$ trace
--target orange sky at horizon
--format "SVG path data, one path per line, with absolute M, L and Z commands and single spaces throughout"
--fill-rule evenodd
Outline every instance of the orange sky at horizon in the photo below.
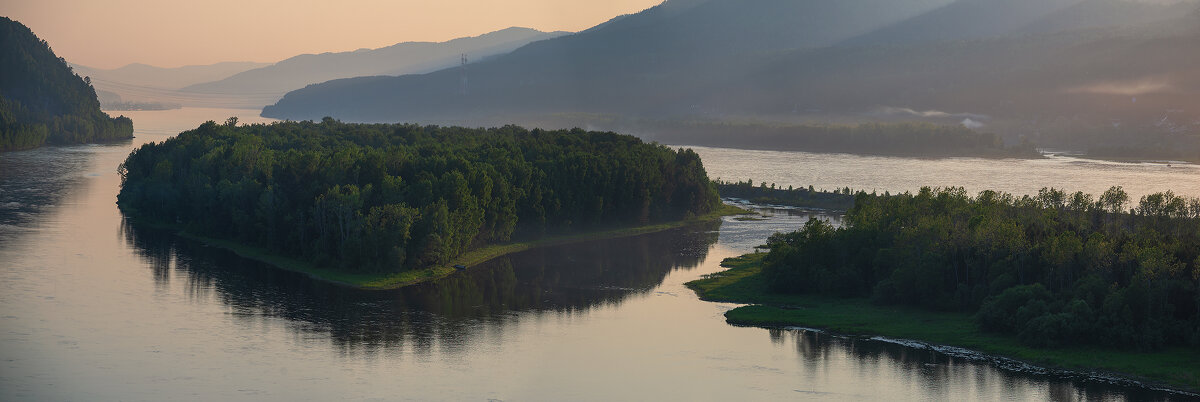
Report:
M 197 1 L 153 0 L 3 0 L 0 14 L 23 23 L 51 45 L 57 55 L 70 62 L 97 68 L 114 68 L 133 63 L 142 63 L 162 67 L 210 64 L 225 61 L 275 62 L 298 54 L 346 51 L 362 48 L 377 48 L 408 41 L 440 41 L 481 34 L 514 26 L 526 27 L 547 31 L 580 31 L 619 15 L 637 12 L 658 4 L 663 0 L 417 0 L 344 0 L 335 2 L 306 0 L 217 0 Z

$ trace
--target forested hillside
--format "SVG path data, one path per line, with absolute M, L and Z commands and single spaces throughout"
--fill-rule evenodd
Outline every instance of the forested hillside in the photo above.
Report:
M 127 138 L 132 137 L 132 122 L 126 117 L 111 118 L 101 111 L 95 92 L 89 82 L 73 73 L 64 60 L 55 55 L 48 44 L 34 35 L 32 31 L 20 23 L 0 16 L 0 151 L 34 148 L 43 144 L 71 144 Z
M 320 122 L 291 122 L 237 127 L 233 119 L 223 125 L 209 122 L 161 143 L 150 143 L 134 151 L 121 167 L 122 189 L 118 197 L 119 206 L 132 217 L 180 226 L 191 233 L 232 240 L 352 272 L 393 272 L 442 264 L 474 247 L 583 229 L 606 228 L 676 220 L 708 213 L 720 204 L 716 192 L 695 152 L 644 143 L 634 137 L 602 132 L 528 130 L 513 126 L 485 130 L 435 126 L 345 124 L 328 118 Z
M 368 77 L 333 81 L 296 90 L 262 112 L 266 117 L 304 119 L 328 115 L 356 121 L 452 122 L 456 124 L 562 121 L 562 127 L 583 126 L 594 116 L 623 123 L 658 119 L 803 124 L 915 121 L 963 126 L 1002 136 L 1006 144 L 1020 144 L 1023 137 L 1040 147 L 1067 148 L 1095 155 L 1200 161 L 1200 114 L 1193 104 L 1200 90 L 1200 74 L 1192 67 L 1200 62 L 1200 2 L 1189 0 L 1167 2 L 1119 0 L 961 0 L 950 1 L 702 0 L 679 3 L 674 0 L 570 36 L 536 43 L 468 68 L 399 77 Z M 712 137 L 672 142 L 711 146 L 723 138 Z M 737 135 L 724 135 L 723 143 L 737 141 Z M 469 76 L 469 91 L 460 84 L 465 74 Z
M 933 190 L 926 188 L 914 195 L 880 196 L 859 194 L 839 229 L 813 219 L 800 231 L 772 236 L 767 243 L 771 249 L 763 264 L 763 273 L 775 292 L 871 297 L 875 303 L 912 305 L 934 310 L 973 312 L 983 329 L 1017 336 L 1024 343 L 1035 346 L 1092 344 L 1120 348 L 1151 350 L 1171 346 L 1200 346 L 1200 199 L 1179 197 L 1169 192 L 1147 195 L 1131 208 L 1129 197 L 1117 186 L 1098 197 L 1044 188 L 1037 196 L 1016 197 L 987 190 L 972 198 L 960 188 Z
M 264 116 L 291 119 L 312 119 L 328 116 L 357 121 L 427 121 L 535 113 L 576 112 L 691 112 L 690 95 L 712 93 L 710 88 L 760 66 L 773 54 L 784 51 L 824 47 L 872 31 L 950 2 L 946 0 L 866 0 L 854 1 L 741 0 L 671 1 L 638 13 L 618 18 L 577 34 L 533 43 L 502 56 L 468 65 L 469 90 L 461 91 L 462 70 L 448 69 L 428 74 L 396 77 L 369 77 L 331 81 L 292 92 L 275 104 L 264 109 Z

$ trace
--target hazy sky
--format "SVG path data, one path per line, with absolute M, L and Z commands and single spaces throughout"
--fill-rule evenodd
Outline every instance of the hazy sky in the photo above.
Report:
M 464 36 L 472 36 L 513 26 L 522 26 L 548 31 L 558 30 L 577 31 L 593 26 L 617 15 L 640 11 L 662 1 L 654 0 L 280 0 L 0 0 L 0 14 L 23 23 L 48 42 L 57 54 L 70 62 L 101 68 L 113 68 L 135 62 L 165 67 L 232 61 L 273 62 L 299 54 L 381 47 L 404 41 L 441 41 Z

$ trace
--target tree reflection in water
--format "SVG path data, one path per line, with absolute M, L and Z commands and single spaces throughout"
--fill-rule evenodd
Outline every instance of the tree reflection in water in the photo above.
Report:
M 862 337 L 835 336 L 825 332 L 796 328 L 774 328 L 768 330 L 772 342 L 778 344 L 794 343 L 806 373 L 819 373 L 827 370 L 827 365 L 850 361 L 856 365 L 855 371 L 877 372 L 886 366 L 900 368 L 889 372 L 910 374 L 906 382 L 919 385 L 923 391 L 939 400 L 949 400 L 963 392 L 953 387 L 972 387 L 977 390 L 1000 389 L 1043 389 L 1046 398 L 1056 401 L 1135 400 L 1155 401 L 1188 400 L 1187 396 L 1158 391 L 1128 384 L 1115 384 L 1068 373 L 1033 373 L 1010 370 L 997 370 L 989 360 L 951 355 L 927 348 L 918 348 Z M 879 377 L 875 374 L 863 377 Z M 985 392 L 980 395 L 995 395 Z
M 180 237 L 166 231 L 124 222 L 123 237 L 150 267 L 159 289 L 169 289 L 170 281 L 183 279 L 188 297 L 199 302 L 215 298 L 230 308 L 230 314 L 249 323 L 266 318 L 285 318 L 298 335 L 325 333 L 344 354 L 358 353 L 367 354 L 408 347 L 419 355 L 429 354 L 435 346 L 439 353 L 460 353 L 473 339 L 500 331 L 525 316 L 580 314 L 597 307 L 618 305 L 629 297 L 650 292 L 675 268 L 691 269 L 701 264 L 716 242 L 720 220 L 688 227 L 644 235 L 541 248 L 505 256 L 437 281 L 390 291 L 364 291 L 319 281 L 238 256 L 234 253 Z

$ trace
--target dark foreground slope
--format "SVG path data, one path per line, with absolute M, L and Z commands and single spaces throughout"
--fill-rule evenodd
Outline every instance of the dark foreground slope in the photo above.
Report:
M 72 144 L 128 138 L 132 137 L 132 122 L 126 117 L 112 118 L 102 112 L 94 90 L 88 82 L 72 72 L 63 59 L 56 56 L 45 41 L 38 38 L 23 24 L 0 16 L 0 151 L 34 148 L 43 144 Z
M 634 137 L 602 132 L 527 130 L 512 126 L 488 130 L 430 126 L 344 124 L 328 118 L 322 122 L 296 122 L 243 126 L 210 122 L 167 141 L 135 149 L 121 167 L 123 180 L 118 202 L 124 212 L 141 220 L 168 224 L 198 235 L 250 246 L 295 259 L 307 260 L 336 271 L 355 273 L 392 273 L 443 265 L 466 252 L 492 244 L 564 234 L 674 221 L 707 214 L 721 205 L 696 153 L 644 143 Z

